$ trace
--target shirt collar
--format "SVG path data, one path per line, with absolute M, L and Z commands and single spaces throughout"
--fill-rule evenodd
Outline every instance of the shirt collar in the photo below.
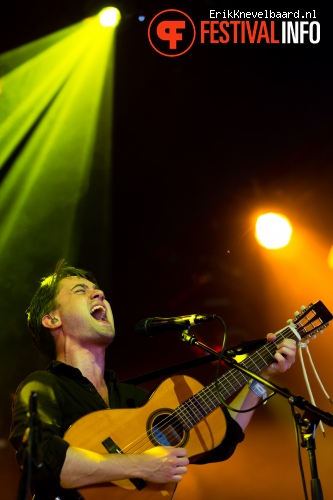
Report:
M 68 376 L 79 378 L 83 376 L 80 370 L 77 368 L 57 360 L 52 360 L 46 369 L 48 371 L 55 373 L 62 373 Z M 105 381 L 111 383 L 116 383 L 116 376 L 114 371 L 110 370 L 105 370 L 104 375 Z

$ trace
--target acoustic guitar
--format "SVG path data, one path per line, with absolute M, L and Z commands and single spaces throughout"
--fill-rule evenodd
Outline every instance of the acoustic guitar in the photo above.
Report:
M 86 415 L 73 424 L 63 438 L 73 446 L 100 453 L 141 453 L 156 446 L 186 447 L 189 458 L 210 451 L 221 443 L 224 438 L 226 430 L 225 418 L 221 408 L 221 397 L 225 402 L 248 382 L 249 377 L 235 368 L 231 368 L 217 380 L 205 387 L 191 377 L 180 375 L 170 377 L 161 383 L 144 406 L 133 409 L 113 409 L 97 411 Z M 258 373 L 273 362 L 276 346 L 285 338 L 298 340 L 308 338 L 327 327 L 333 316 L 322 302 L 318 301 L 304 309 L 289 325 L 276 333 L 277 337 L 275 342 L 269 342 L 239 363 L 254 373 Z M 169 500 L 173 498 L 178 483 L 155 484 L 147 482 L 142 479 L 132 479 L 105 483 L 79 488 L 79 494 L 86 500 Z

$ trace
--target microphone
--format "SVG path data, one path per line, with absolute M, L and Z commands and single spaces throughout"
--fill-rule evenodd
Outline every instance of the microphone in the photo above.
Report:
M 225 350 L 225 356 L 232 357 L 236 357 L 234 356 L 246 354 L 254 350 L 256 350 L 263 346 L 267 343 L 267 341 L 266 337 L 258 339 L 251 341 L 244 341 L 242 342 L 236 346 L 232 346 Z
M 180 331 L 203 322 L 214 320 L 217 316 L 216 314 L 210 315 L 212 314 L 202 315 L 195 314 L 191 315 L 187 315 L 175 317 L 166 318 L 158 317 L 154 317 L 140 320 L 136 325 L 135 328 L 136 333 L 145 336 L 152 336 L 166 331 L 173 330 Z

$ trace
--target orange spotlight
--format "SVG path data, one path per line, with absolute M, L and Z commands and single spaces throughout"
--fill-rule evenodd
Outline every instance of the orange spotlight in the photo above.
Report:
M 258 217 L 256 224 L 255 235 L 257 240 L 260 245 L 268 249 L 276 249 L 284 247 L 288 244 L 291 238 L 292 231 L 292 227 L 288 219 L 283 215 L 275 213 L 267 213 Z

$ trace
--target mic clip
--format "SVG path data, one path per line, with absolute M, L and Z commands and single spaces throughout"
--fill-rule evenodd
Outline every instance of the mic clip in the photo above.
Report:
M 224 356 L 228 357 L 233 358 L 236 356 L 246 354 L 252 351 L 256 350 L 266 344 L 267 340 L 266 338 L 262 338 L 252 341 L 244 341 L 239 344 L 236 346 L 232 346 L 225 350 L 224 355 Z

